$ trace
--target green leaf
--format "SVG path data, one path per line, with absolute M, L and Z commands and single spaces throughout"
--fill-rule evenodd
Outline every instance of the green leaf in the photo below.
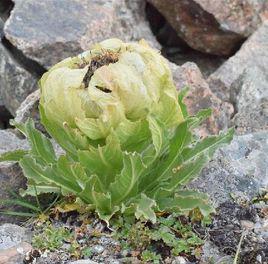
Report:
M 0 204 L 5 205 L 16 205 L 24 207 L 32 210 L 37 212 L 41 212 L 40 208 L 34 205 L 29 202 L 25 201 L 21 199 L 3 199 L 5 200 L 0 200 Z
M 19 212 L 11 211 L 0 211 L 0 214 L 15 216 L 28 217 L 36 217 L 37 214 L 35 213 Z
M 76 156 L 76 149 L 69 137 L 69 136 L 64 129 L 62 125 L 62 127 L 57 125 L 56 122 L 53 122 L 48 119 L 45 114 L 43 107 L 41 102 L 39 105 L 39 110 L 42 124 L 43 124 L 48 132 L 52 137 L 53 134 L 53 138 L 57 141 L 60 146 L 70 154 L 71 154 L 74 159 Z
M 212 112 L 212 110 L 210 109 L 203 109 L 201 110 L 194 116 L 188 118 L 190 122 L 189 123 L 192 128 L 196 128 L 197 127 L 204 121 L 211 116 Z
M 111 134 L 107 139 L 107 143 L 104 147 L 99 146 L 96 148 L 90 147 L 89 151 L 78 151 L 79 160 L 84 167 L 92 174 L 97 174 L 97 175 L 102 183 L 102 185 L 108 188 L 111 182 L 114 181 L 115 175 L 119 173 L 122 169 L 123 163 L 123 157 L 122 152 L 120 148 L 120 144 L 118 140 L 114 134 Z
M 189 87 L 184 87 L 184 88 L 180 90 L 178 96 L 178 100 L 181 110 L 182 113 L 185 120 L 188 116 L 188 114 L 187 107 L 183 101 L 184 97 L 185 97 L 189 90 Z
M 63 155 L 59 157 L 57 164 L 57 168 L 61 176 L 70 181 L 71 182 L 75 182 L 79 185 L 81 189 L 84 189 L 87 181 L 88 181 L 89 178 L 86 173 L 84 168 L 79 162 L 75 162 L 71 161 L 67 158 L 68 157 Z
M 210 136 L 206 138 L 201 141 L 197 142 L 194 146 L 189 148 L 185 148 L 182 153 L 183 158 L 184 162 L 195 158 L 199 155 L 205 154 L 206 155 L 211 158 L 214 153 L 218 148 L 224 144 L 230 143 L 233 138 L 234 130 L 235 129 L 231 128 L 225 134 L 223 133 L 217 136 Z
M 182 185 L 187 183 L 194 178 L 198 176 L 202 169 L 209 160 L 208 156 L 204 155 L 201 155 L 196 158 L 190 162 L 184 163 L 176 168 L 175 166 L 172 171 L 172 175 L 169 182 L 169 186 L 165 189 L 167 189 L 171 191 L 176 190 L 177 186 Z
M 137 206 L 135 213 L 136 218 L 139 219 L 143 216 L 146 220 L 150 220 L 152 223 L 156 223 L 156 215 L 153 209 L 156 205 L 156 202 L 142 193 L 141 196 L 141 198 L 138 203 Z
M 23 158 L 27 153 L 28 155 L 28 151 L 24 150 L 15 150 L 13 151 L 7 152 L 0 155 L 0 162 L 7 161 L 18 161 Z
M 136 151 L 137 152 L 141 152 L 144 148 L 144 146 L 148 145 L 148 141 L 150 138 L 150 132 L 148 122 L 145 118 L 145 120 L 131 121 L 126 119 L 118 125 L 118 126 L 115 130 L 116 135 L 119 139 L 122 150 L 130 152 Z
M 205 194 L 193 191 L 189 191 L 185 190 L 187 191 L 181 191 L 173 197 L 171 198 L 166 198 L 162 199 L 157 202 L 158 205 L 160 210 L 162 211 L 166 210 L 174 212 L 175 211 L 182 213 L 187 213 L 192 210 L 198 207 L 200 211 L 204 217 L 208 217 L 211 213 L 215 212 L 215 210 L 209 203 L 208 198 Z
M 184 122 L 179 125 L 175 131 L 174 135 L 169 143 L 169 152 L 167 158 L 158 162 L 155 167 L 155 169 L 148 174 L 142 180 L 139 188 L 142 190 L 150 191 L 162 181 L 171 175 L 173 169 L 176 165 L 180 159 L 182 149 L 191 141 L 192 136 L 188 128 L 188 122 Z M 152 180 L 153 177 L 153 182 Z
M 54 184 L 59 187 L 64 189 L 65 191 L 76 194 L 77 193 L 81 192 L 81 188 L 76 182 L 74 178 L 71 182 L 70 180 L 63 177 L 61 175 L 55 166 L 49 167 L 51 166 L 42 167 L 37 163 L 35 159 L 28 155 L 26 155 L 20 162 L 20 166 L 22 167 L 24 174 L 28 179 L 32 179 L 35 183 L 39 184 L 40 183 Z
M 146 168 L 143 163 L 141 157 L 138 153 L 126 153 L 126 151 L 123 155 L 123 161 L 124 165 L 122 170 L 121 173 L 116 176 L 115 180 L 110 186 L 110 190 L 113 203 L 116 204 L 126 199 L 131 196 L 135 196 L 137 194 L 138 188 L 138 183 L 140 179 L 141 175 L 145 169 Z
M 39 195 L 45 193 L 61 193 L 61 188 L 52 184 L 43 184 L 39 183 L 39 184 L 32 183 L 28 179 L 27 188 L 26 190 L 22 189 L 20 189 L 20 195 L 23 197 L 27 195 L 34 196 Z
M 42 160 L 46 163 L 55 163 L 56 159 L 56 157 L 52 144 L 49 139 L 36 129 L 35 129 L 33 120 L 29 119 L 28 119 L 24 126 L 26 135 L 29 140 L 31 147 L 31 153 Z

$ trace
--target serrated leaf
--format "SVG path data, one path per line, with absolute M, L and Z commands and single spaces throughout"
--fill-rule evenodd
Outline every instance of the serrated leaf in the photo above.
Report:
M 116 176 L 115 181 L 111 184 L 109 189 L 111 194 L 112 200 L 114 204 L 117 204 L 125 199 L 130 196 L 134 196 L 137 194 L 138 188 L 138 183 L 141 176 L 141 175 L 145 169 L 146 168 L 143 163 L 141 157 L 138 153 L 126 153 L 126 151 L 123 155 L 123 163 L 124 165 L 122 170 L 121 173 Z
M 13 151 L 7 152 L 0 155 L 0 162 L 7 161 L 18 161 L 24 157 L 24 156 L 28 154 L 28 151 L 26 150 L 15 150 Z
M 168 210 L 175 211 L 183 213 L 187 213 L 196 208 L 198 208 L 204 217 L 208 217 L 211 213 L 215 212 L 214 208 L 210 205 L 208 199 L 204 199 L 204 194 L 197 192 L 191 191 L 191 193 L 180 191 L 182 192 L 175 195 L 177 196 L 170 198 L 165 198 L 158 201 L 157 203 L 161 211 Z
M 181 166 L 173 168 L 172 175 L 169 182 L 169 186 L 166 188 L 171 191 L 176 190 L 177 186 L 182 185 L 187 183 L 194 178 L 198 176 L 198 175 L 209 160 L 208 156 L 204 155 L 200 155 L 195 159 L 191 162 L 183 163 Z
M 70 154 L 71 154 L 74 159 L 76 156 L 76 149 L 69 137 L 69 136 L 64 129 L 63 126 L 61 127 L 55 124 L 57 123 L 53 122 L 52 122 L 46 117 L 45 112 L 41 103 L 39 105 L 39 110 L 42 124 L 43 124 L 50 135 L 53 135 L 53 137 L 61 147 L 65 150 Z
M 191 117 L 189 117 L 190 123 L 189 121 L 189 125 L 193 128 L 196 128 L 197 127 L 204 121 L 211 116 L 212 112 L 212 110 L 210 109 L 203 109 L 201 110 L 195 115 Z
M 27 189 L 20 189 L 20 195 L 23 197 L 27 195 L 34 196 L 39 195 L 45 193 L 61 193 L 61 188 L 59 187 L 47 184 L 36 184 L 34 183 L 32 184 L 28 181 L 27 185 Z
M 156 215 L 153 209 L 156 205 L 156 202 L 152 199 L 148 197 L 144 194 L 142 192 L 141 197 L 141 198 L 138 203 L 137 206 L 135 213 L 136 218 L 139 219 L 143 216 L 146 220 L 150 220 L 152 223 L 156 223 Z
M 57 170 L 55 166 L 50 167 L 52 166 L 41 167 L 35 160 L 35 159 L 28 155 L 26 155 L 20 162 L 20 166 L 22 167 L 24 175 L 29 179 L 31 179 L 37 184 L 41 184 L 39 183 L 46 184 L 54 184 L 59 187 L 67 191 L 68 192 L 76 194 L 77 193 L 81 192 L 81 188 L 80 187 L 75 181 L 76 180 L 71 181 L 61 176 L 61 175 Z
M 233 137 L 234 131 L 233 127 L 224 134 L 224 132 L 217 136 L 210 136 L 206 138 L 201 141 L 197 142 L 194 146 L 189 148 L 185 148 L 182 153 L 183 158 L 184 162 L 195 158 L 199 155 L 205 154 L 206 155 L 211 158 L 214 153 L 218 148 L 224 144 L 230 143 Z
M 184 122 L 179 125 L 175 131 L 174 135 L 169 143 L 169 152 L 167 158 L 163 161 L 157 163 L 154 169 L 151 173 L 146 175 L 143 179 L 140 184 L 140 189 L 148 191 L 152 190 L 158 183 L 164 180 L 169 177 L 177 163 L 180 160 L 181 152 L 185 146 L 191 141 L 192 136 L 188 128 L 188 122 Z M 152 182 L 152 178 L 154 179 Z
M 85 170 L 80 163 L 71 161 L 65 156 L 61 155 L 58 160 L 57 165 L 58 170 L 62 176 L 63 177 L 68 180 L 68 178 L 71 182 L 74 181 L 79 185 L 81 189 L 84 189 L 87 181 L 88 181 L 89 178 L 86 173 Z
M 183 101 L 184 97 L 185 97 L 189 90 L 189 87 L 184 87 L 184 88 L 180 90 L 178 96 L 178 100 L 181 110 L 182 113 L 185 120 L 188 116 L 188 114 L 187 107 Z
M 102 185 L 108 188 L 111 182 L 114 181 L 115 175 L 119 173 L 122 169 L 123 163 L 123 157 L 119 142 L 115 135 L 111 134 L 107 139 L 107 143 L 104 147 L 99 146 L 96 148 L 92 147 L 87 151 L 78 151 L 79 160 L 84 167 L 92 174 L 97 174 L 97 175 L 102 183 Z
M 56 159 L 56 156 L 52 144 L 48 138 L 46 137 L 34 127 L 34 123 L 32 119 L 28 119 L 24 126 L 26 135 L 29 140 L 31 147 L 31 153 L 42 160 L 47 163 L 55 163 Z
M 148 122 L 149 121 L 145 120 L 132 121 L 125 119 L 127 120 L 125 120 L 119 124 L 115 131 L 116 134 L 119 139 L 122 150 L 130 152 L 134 151 L 139 152 L 141 152 L 148 143 L 148 141 L 150 138 L 150 132 Z

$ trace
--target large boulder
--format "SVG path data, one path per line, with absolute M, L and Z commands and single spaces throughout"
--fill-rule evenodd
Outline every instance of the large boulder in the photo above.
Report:
M 230 101 L 230 90 L 233 83 L 238 80 L 245 70 L 254 67 L 256 67 L 263 71 L 267 73 L 268 71 L 268 22 L 265 22 L 242 46 L 238 52 L 233 56 L 226 61 L 219 69 L 209 76 L 208 81 L 210 87 L 212 91 L 216 93 L 222 100 Z
M 216 205 L 218 205 L 231 199 L 232 194 L 239 198 L 250 201 L 254 197 L 259 194 L 262 189 L 267 190 L 268 186 L 268 136 L 267 132 L 257 132 L 259 133 L 246 134 L 248 135 L 235 136 L 231 144 L 220 149 L 216 153 L 213 159 L 203 170 L 202 174 L 197 180 L 190 184 L 191 187 L 196 188 L 209 194 Z
M 180 37 L 185 40 L 188 45 L 194 49 L 207 53 L 219 55 L 230 55 L 244 39 L 254 32 L 261 23 L 265 16 L 265 11 L 268 11 L 268 5 L 266 0 L 253 1 L 249 0 L 220 1 L 206 0 L 148 0 L 148 2 L 155 6 L 158 10 L 175 30 Z
M 36 78 L 13 59 L 12 56 L 0 42 L 0 106 L 3 105 L 14 115 L 16 110 L 19 106 L 22 101 L 27 97 L 27 95 L 34 91 L 37 87 L 37 83 Z
M 101 41 L 106 38 L 117 37 L 123 40 L 137 40 L 144 38 L 152 43 L 156 46 L 158 45 L 153 35 L 145 18 L 145 2 L 141 0 L 135 0 L 130 2 L 129 0 L 111 0 L 107 1 L 99 0 L 94 1 L 82 0 L 54 0 L 46 1 L 24 0 L 15 0 L 15 6 L 10 16 L 5 25 L 4 32 L 7 39 L 27 57 L 39 63 L 44 67 L 48 67 L 67 57 L 75 55 L 89 48 L 91 44 Z
M 219 131 L 228 127 L 229 120 L 230 120 L 233 113 L 233 108 L 231 104 L 221 101 L 210 89 L 207 83 L 203 77 L 197 65 L 191 62 L 187 62 L 181 66 L 170 64 L 172 71 L 175 84 L 178 90 L 179 90 L 185 87 L 189 87 L 189 91 L 187 95 L 184 100 L 188 108 L 189 113 L 192 115 L 196 114 L 199 110 L 204 109 L 211 108 L 213 112 L 212 116 L 204 123 L 199 131 L 200 136 L 205 136 L 208 134 L 215 134 L 219 133 Z
M 236 127 L 236 131 L 238 134 L 242 134 L 259 131 L 268 131 L 268 79 L 267 70 L 265 70 L 260 67 L 253 67 L 251 68 L 247 68 L 232 85 L 230 91 L 231 95 L 231 99 L 234 105 L 235 105 L 236 113 L 231 123 Z

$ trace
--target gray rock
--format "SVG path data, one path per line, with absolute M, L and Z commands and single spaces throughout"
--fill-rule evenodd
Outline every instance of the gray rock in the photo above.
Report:
M 8 190 L 11 190 L 18 193 L 19 188 L 25 186 L 26 179 L 23 176 L 21 169 L 17 163 L 13 162 L 0 162 L 0 200 L 9 198 Z M 0 130 L 0 155 L 8 151 L 12 151 L 18 149 L 28 149 L 28 142 L 24 139 L 20 139 L 10 130 Z M 4 215 L 0 215 L 0 223 L 8 220 L 12 220 L 12 218 Z M 6 207 L 0 204 L 0 210 L 6 209 Z M 13 207 L 9 206 L 7 209 L 12 210 Z
M 211 90 L 223 100 L 230 101 L 230 92 L 232 84 L 237 80 L 245 70 L 254 67 L 258 67 L 264 72 L 268 72 L 268 22 L 265 22 L 242 46 L 238 52 L 233 56 L 226 61 L 219 69 L 209 76 L 208 81 Z
M 19 264 L 23 263 L 23 261 L 25 254 L 31 250 L 32 248 L 30 244 L 32 235 L 30 231 L 30 230 L 27 229 L 16 225 L 10 224 L 5 224 L 0 226 L 0 264 Z
M 202 253 L 201 259 L 201 263 L 206 263 L 225 264 L 232 264 L 233 262 L 232 256 L 224 255 L 218 251 L 220 250 L 214 245 L 214 244 L 207 240 L 202 247 L 203 252 Z
M 267 71 L 265 71 L 261 68 L 256 67 L 252 67 L 245 70 L 243 74 L 235 81 L 231 87 L 231 98 L 236 108 L 236 112 L 237 112 L 232 121 L 232 123 L 236 128 L 237 134 L 242 134 L 264 130 L 268 131 L 268 78 Z
M 0 40 L 3 36 L 3 33 L 4 23 L 2 19 L 0 17 Z
M 19 264 L 23 263 L 23 261 L 25 254 L 31 250 L 32 248 L 30 244 L 32 235 L 30 231 L 29 230 L 19 226 L 11 224 L 5 224 L 0 226 L 0 264 Z
M 180 66 L 174 64 L 170 64 L 173 75 L 174 82 L 178 90 L 179 90 L 185 87 L 189 87 L 189 91 L 187 95 L 184 100 L 188 108 L 189 113 L 192 115 L 196 114 L 199 110 L 209 108 L 213 109 L 213 114 L 202 126 L 199 130 L 200 136 L 204 136 L 208 134 L 217 134 L 221 130 L 227 127 L 230 119 L 233 112 L 233 108 L 231 104 L 221 101 L 210 89 L 207 83 L 204 79 L 199 69 L 195 63 L 188 62 Z
M 27 71 L 17 63 L 15 61 L 2 44 L 0 42 L 0 101 L 0 105 L 4 105 L 14 116 L 16 110 L 20 104 L 27 96 L 29 94 L 35 90 L 37 86 L 36 82 L 36 78 L 34 77 Z
M 261 189 L 268 189 L 268 136 L 267 132 L 259 132 L 240 136 L 235 136 L 231 144 L 217 151 L 213 159 L 203 170 L 200 177 L 197 180 L 190 184 L 190 187 L 195 188 L 208 193 L 215 204 L 218 205 L 230 199 L 232 194 L 235 194 L 239 198 L 250 200 L 259 193 Z
M 43 126 L 40 121 L 39 108 L 38 110 L 39 104 L 40 95 L 40 91 L 39 89 L 35 91 L 28 96 L 26 98 L 21 104 L 19 108 L 17 109 L 15 119 L 14 117 L 15 122 L 20 123 L 24 123 L 26 122 L 28 118 L 32 118 L 34 121 L 37 129 L 38 129 L 43 132 L 45 132 L 45 128 Z
M 17 225 L 11 224 L 4 224 L 0 226 L 0 250 L 11 248 L 18 245 L 23 242 L 27 242 L 30 243 L 31 241 L 31 233 L 28 229 L 21 227 Z
M 6 22 L 4 30 L 6 38 L 26 56 L 31 59 L 39 63 L 43 66 L 48 67 L 67 57 L 75 55 L 89 48 L 91 44 L 101 41 L 107 38 L 118 37 L 124 40 L 138 40 L 142 38 L 147 39 L 157 45 L 154 37 L 145 18 L 145 1 L 139 0 L 132 1 L 126 0 L 111 0 L 107 1 L 99 0 L 90 1 L 86 0 L 53 0 L 45 1 L 23 0 L 15 0 L 15 6 L 10 17 Z
M 101 254 L 103 252 L 105 248 L 103 246 L 99 245 L 96 245 L 92 247 L 92 252 L 96 254 Z
M 175 257 L 175 258 L 172 262 L 172 264 L 187 264 L 188 262 L 185 258 L 181 256 L 179 256 Z

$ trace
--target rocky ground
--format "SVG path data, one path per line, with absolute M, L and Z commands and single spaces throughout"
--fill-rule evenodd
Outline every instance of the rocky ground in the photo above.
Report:
M 235 126 L 236 134 L 231 144 L 219 150 L 200 176 L 191 186 L 209 193 L 217 209 L 217 213 L 207 228 L 196 226 L 195 231 L 206 240 L 200 257 L 197 261 L 184 256 L 167 258 L 165 263 L 232 263 L 236 253 L 239 252 L 240 263 L 268 263 L 268 213 L 267 209 L 268 165 L 268 5 L 266 0 L 253 1 L 243 0 L 214 1 L 210 0 L 122 0 L 63 0 L 36 1 L 32 0 L 6 0 L 0 2 L 0 154 L 10 150 L 28 147 L 28 143 L 9 126 L 9 119 L 14 118 L 21 123 L 29 117 L 33 117 L 39 129 L 44 130 L 39 121 L 38 107 L 39 95 L 37 82 L 41 75 L 53 64 L 66 57 L 75 55 L 87 49 L 91 44 L 110 37 L 117 37 L 130 42 L 144 38 L 154 47 L 162 50 L 163 55 L 169 59 L 175 82 L 178 90 L 188 85 L 190 89 L 185 101 L 192 114 L 203 108 L 212 107 L 213 115 L 198 131 L 200 136 L 216 133 L 231 126 Z M 118 240 L 110 238 L 110 230 L 102 230 L 103 235 L 92 240 L 93 253 L 90 258 L 73 262 L 70 257 L 65 255 L 64 246 L 61 251 L 52 253 L 35 251 L 31 245 L 32 237 L 37 231 L 32 225 L 24 224 L 17 218 L 0 215 L 0 263 L 23 263 L 23 259 L 29 263 L 34 259 L 41 263 L 139 263 L 138 259 L 118 249 Z M 3 162 L 0 165 L 0 200 L 9 197 L 8 189 L 16 191 L 26 183 L 18 164 Z M 100 223 L 94 222 L 87 226 L 89 233 L 94 229 L 102 228 Z M 73 230 L 73 225 L 69 222 L 67 228 Z M 240 241 L 241 246 L 237 252 Z

